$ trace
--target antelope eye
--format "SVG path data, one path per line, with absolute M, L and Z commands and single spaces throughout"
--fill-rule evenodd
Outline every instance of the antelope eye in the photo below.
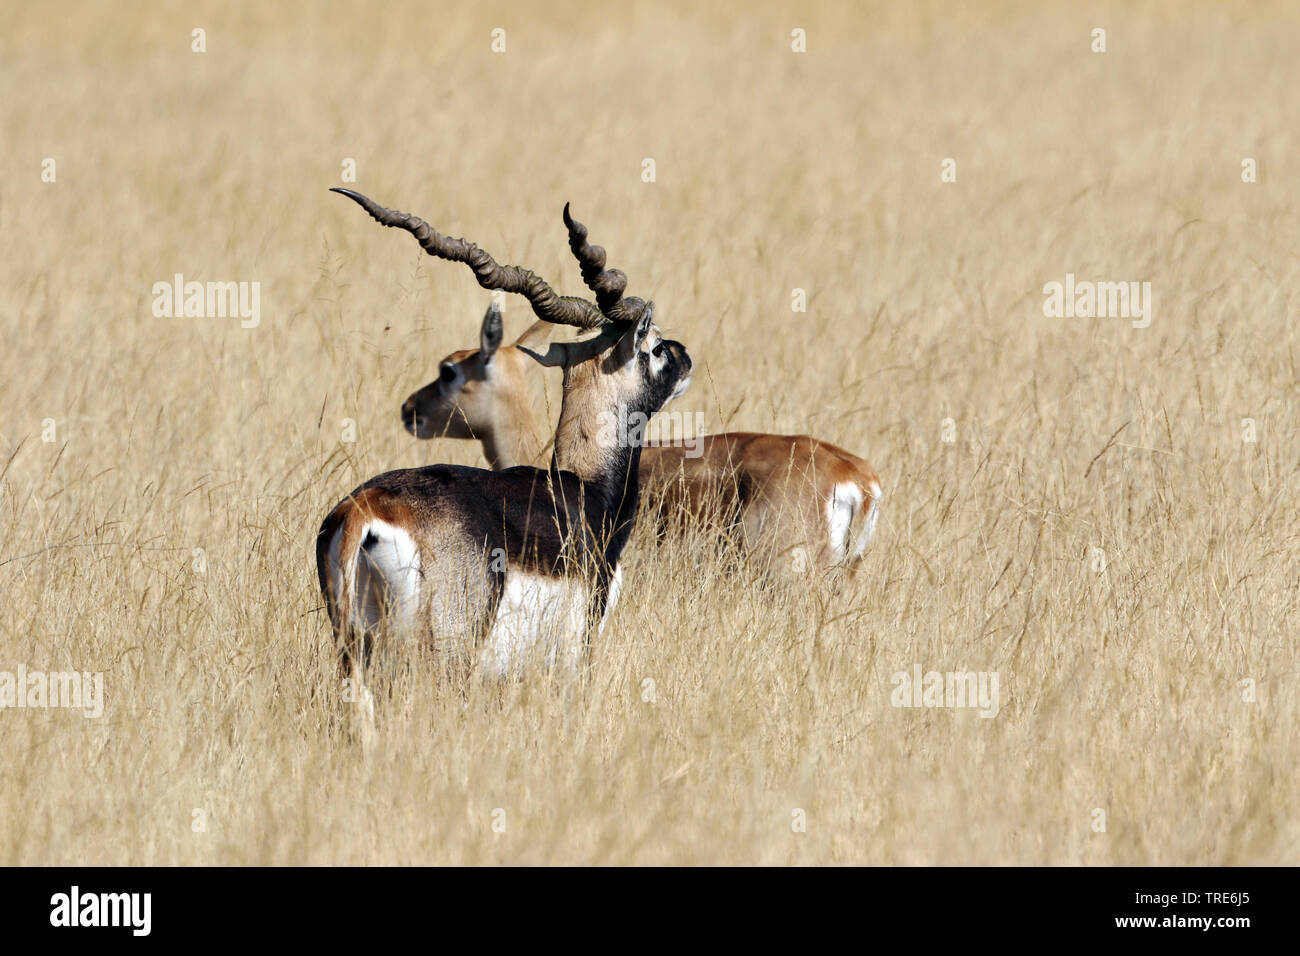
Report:
M 450 383 L 454 382 L 457 377 L 455 367 L 449 363 L 441 367 L 441 378 L 443 382 Z

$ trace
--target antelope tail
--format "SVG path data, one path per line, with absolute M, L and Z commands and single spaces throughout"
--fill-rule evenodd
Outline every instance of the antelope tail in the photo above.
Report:
M 357 638 L 354 612 L 357 596 L 357 569 L 366 517 L 358 508 L 350 507 L 346 501 L 335 509 L 324 521 L 318 533 L 316 544 L 318 579 L 337 639 L 340 662 L 346 671 L 351 655 L 363 649 L 354 646 Z

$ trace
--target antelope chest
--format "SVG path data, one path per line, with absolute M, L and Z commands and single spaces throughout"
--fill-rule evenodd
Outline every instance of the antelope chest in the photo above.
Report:
M 533 574 L 512 569 L 507 571 L 496 615 L 485 645 L 480 654 L 480 665 L 492 676 L 517 676 L 529 665 L 563 666 L 575 671 L 583 651 L 587 610 L 591 596 L 589 586 L 581 580 Z M 599 627 L 602 632 L 621 590 L 621 566 L 617 566 Z

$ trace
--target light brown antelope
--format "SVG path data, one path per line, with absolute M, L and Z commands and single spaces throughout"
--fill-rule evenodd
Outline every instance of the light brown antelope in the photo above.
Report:
M 665 523 L 675 514 L 697 518 L 711 513 L 738 539 L 745 550 L 794 572 L 857 564 L 874 532 L 882 490 L 877 474 L 866 461 L 834 445 L 808 436 L 734 432 L 701 437 L 691 442 L 645 446 L 640 459 L 640 483 L 658 494 Z M 410 396 L 401 408 L 404 425 L 414 436 L 427 439 L 442 437 L 479 440 L 491 468 L 503 469 L 522 464 L 542 465 L 546 455 L 525 383 L 531 355 L 555 326 L 537 321 L 511 346 L 502 346 L 501 313 L 493 306 L 484 318 L 479 349 L 454 352 L 439 362 L 439 378 Z M 564 214 L 572 251 L 580 263 L 584 280 L 599 298 L 606 271 L 604 248 L 588 244 L 586 227 L 571 218 L 567 205 Z
M 482 287 L 522 294 L 544 322 L 599 330 L 592 339 L 553 345 L 533 360 L 563 369 L 563 399 L 552 459 L 547 467 L 524 465 L 494 471 L 447 465 L 392 471 L 368 480 L 339 503 L 321 525 L 316 545 L 319 582 L 329 610 L 343 671 L 364 689 L 363 670 L 377 640 L 428 639 L 439 654 L 482 667 L 489 675 L 517 674 L 534 655 L 550 662 L 566 658 L 571 665 L 604 625 L 621 589 L 620 559 L 638 510 L 640 446 L 599 444 L 591 439 L 599 419 L 624 407 L 649 417 L 688 386 L 692 361 L 681 343 L 663 340 L 653 321 L 653 304 L 621 294 L 627 278 L 614 272 L 600 280 L 618 293 L 595 302 L 556 295 L 540 277 L 519 267 L 499 265 L 474 243 L 441 235 L 417 217 L 384 208 L 352 190 L 335 189 L 360 204 L 378 223 L 410 231 L 430 255 L 470 265 Z M 484 346 L 499 336 L 499 322 L 486 324 Z M 363 689 L 371 712 L 374 699 Z

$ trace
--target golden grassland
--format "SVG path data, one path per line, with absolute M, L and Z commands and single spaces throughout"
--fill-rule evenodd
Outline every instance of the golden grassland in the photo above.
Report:
M 1150 4 L 644 5 L 8 4 L 1 36 L 0 307 L 6 342 L 0 370 L 0 666 L 103 672 L 106 713 L 0 710 L 0 863 L 552 863 L 1221 864 L 1297 862 L 1297 535 L 1297 143 L 1300 89 L 1295 5 Z M 566 199 L 699 365 L 680 410 L 703 412 L 707 428 L 808 432 L 869 458 L 887 489 L 880 528 L 856 576 L 777 590 L 716 560 L 703 538 L 656 545 L 642 526 L 628 549 L 624 598 L 577 687 L 541 673 L 506 687 L 408 679 L 386 711 L 380 749 L 365 757 L 346 732 L 312 550 L 320 518 L 361 479 L 392 467 L 482 460 L 467 442 L 417 442 L 401 429 L 397 407 L 451 349 L 472 346 L 487 297 L 465 268 L 435 261 L 328 191 L 353 157 L 359 190 L 582 292 L 558 215 Z M 1153 283 L 1153 322 L 1044 317 L 1042 286 L 1066 276 Z M 999 672 L 1000 713 L 891 707 L 893 673 L 923 669 Z M 178 273 L 193 281 L 259 281 L 261 320 L 154 317 L 151 286 Z M 508 302 L 507 333 L 523 330 L 527 309 Z M 1242 183 L 1242 158 L 1258 160 L 1259 182 Z M 808 291 L 807 313 L 791 312 L 792 289 Z M 506 53 L 490 51 L 492 28 L 506 29 Z M 807 53 L 791 52 L 793 28 L 807 30 Z M 1107 29 L 1107 52 L 1089 50 L 1096 26 Z M 206 53 L 191 52 L 192 28 L 206 29 Z

